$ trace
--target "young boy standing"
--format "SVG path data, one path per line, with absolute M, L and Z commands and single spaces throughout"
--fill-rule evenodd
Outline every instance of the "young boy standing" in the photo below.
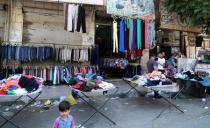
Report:
M 60 116 L 58 117 L 57 118 L 54 123 L 53 128 L 75 128 L 74 120 L 72 116 L 68 114 L 71 112 L 70 111 L 70 107 L 71 107 L 68 101 L 63 101 L 59 104 L 59 108 Z

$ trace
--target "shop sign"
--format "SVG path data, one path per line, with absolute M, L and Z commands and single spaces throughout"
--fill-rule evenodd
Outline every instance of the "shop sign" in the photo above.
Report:
M 59 0 L 59 2 L 75 3 L 81 4 L 85 4 L 98 5 L 104 5 L 104 0 Z M 58 0 L 33 0 L 35 1 L 50 2 L 58 2 Z
M 144 16 L 153 15 L 155 13 L 154 2 L 153 0 L 107 0 L 107 13 L 110 14 L 121 16 L 135 16 L 139 17 L 140 16 Z
M 192 27 L 190 24 L 189 17 L 186 17 L 178 15 L 175 13 L 170 13 L 168 12 L 166 7 L 165 6 L 165 0 L 161 0 L 160 3 L 159 7 L 160 17 L 160 28 L 167 29 L 177 30 L 179 31 L 192 32 L 199 33 L 201 32 L 201 28 L 197 27 Z

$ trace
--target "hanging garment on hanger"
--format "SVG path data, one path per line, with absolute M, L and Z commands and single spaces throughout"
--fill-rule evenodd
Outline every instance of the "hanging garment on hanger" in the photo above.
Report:
M 87 62 L 88 60 L 88 49 L 84 49 L 80 50 L 80 57 L 79 61 L 82 62 Z
M 78 8 L 78 12 L 77 27 L 77 32 L 81 32 L 86 33 L 86 16 L 84 7 L 80 6 Z
M 66 57 L 66 62 L 69 61 L 71 62 L 72 50 L 73 49 L 68 48 L 64 49 L 67 51 L 65 51 Z
M 145 45 L 145 49 L 148 49 L 149 48 L 148 43 L 148 20 L 146 19 L 144 24 L 145 26 L 144 30 L 145 28 L 145 39 L 144 37 Z
M 138 49 L 141 49 L 142 40 L 141 36 L 142 38 L 142 26 L 141 28 L 142 24 L 141 26 L 142 22 L 139 18 L 137 21 L 137 43 Z
M 132 49 L 133 39 L 133 19 L 130 19 L 130 24 L 129 37 L 129 49 Z
M 77 6 L 73 4 L 69 4 L 68 7 L 68 19 L 67 30 L 70 32 L 74 32 L 74 28 L 76 28 L 74 26 L 76 25 L 75 20 L 77 20 L 78 15 L 77 14 L 76 16 L 78 7 Z
M 53 83 L 54 85 L 57 84 L 57 77 L 58 67 L 56 65 L 54 68 L 54 72 L 53 77 L 54 75 L 53 79 Z
M 154 45 L 155 41 L 155 22 L 151 20 L 150 20 L 148 24 L 148 40 L 149 48 L 152 48 L 155 44 Z
M 74 25 L 74 31 L 77 31 L 78 17 L 79 9 L 79 5 L 75 5 L 75 12 Z
M 126 18 L 126 28 L 129 29 L 130 29 L 130 19 L 128 18 Z
M 125 29 L 124 36 L 124 42 L 125 50 L 129 50 L 129 29 Z
M 74 49 L 74 61 L 78 61 L 77 62 L 79 61 L 80 53 L 80 49 Z
M 135 19 L 133 19 L 133 39 L 132 46 L 132 50 L 137 49 L 137 20 Z
M 67 30 L 68 18 L 68 3 L 64 3 L 63 5 L 64 7 L 64 30 L 68 31 Z
M 121 52 L 125 52 L 125 48 L 124 43 L 125 45 L 124 38 L 125 26 L 124 19 L 125 18 L 121 17 L 120 24 L 120 46 L 119 51 Z
M 45 67 L 43 70 L 43 80 L 46 81 L 47 79 L 47 71 Z
M 113 21 L 113 53 L 118 53 L 118 38 L 117 31 L 118 33 L 117 26 L 117 22 L 115 21 Z

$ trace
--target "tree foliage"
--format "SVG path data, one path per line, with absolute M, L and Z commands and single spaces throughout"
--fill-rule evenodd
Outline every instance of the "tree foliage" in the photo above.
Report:
M 197 26 L 204 26 L 208 28 L 207 31 L 207 33 L 209 33 L 210 23 L 210 0 L 166 0 L 166 7 L 168 8 L 169 12 L 175 12 L 182 16 L 184 16 L 189 17 L 191 24 Z

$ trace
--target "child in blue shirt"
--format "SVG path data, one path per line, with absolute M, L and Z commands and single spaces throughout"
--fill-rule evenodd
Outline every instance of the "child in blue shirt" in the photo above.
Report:
M 71 107 L 68 101 L 63 101 L 59 104 L 59 108 L 60 116 L 58 117 L 57 118 L 54 122 L 53 128 L 75 128 L 74 120 L 72 116 L 68 114 L 70 113 L 70 108 Z

